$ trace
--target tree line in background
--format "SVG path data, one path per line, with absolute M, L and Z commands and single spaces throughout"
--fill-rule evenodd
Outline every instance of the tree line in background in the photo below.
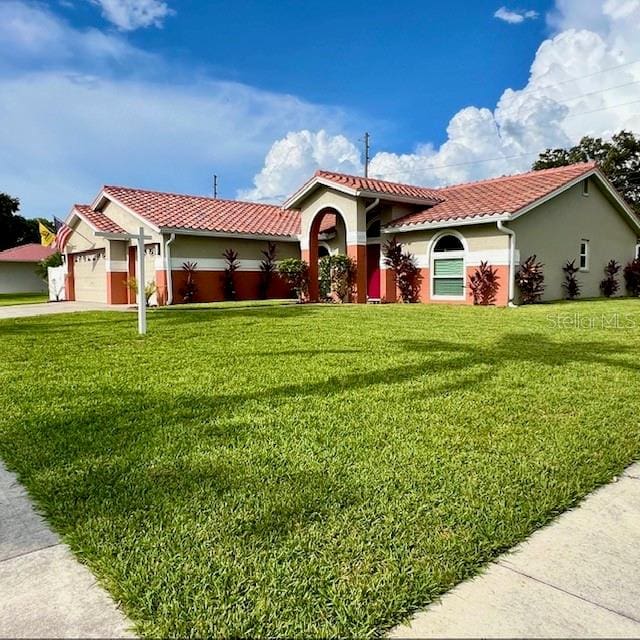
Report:
M 43 218 L 31 219 L 25 218 L 19 214 L 20 204 L 19 199 L 11 196 L 5 193 L 0 193 L 0 251 L 17 246 L 30 243 L 40 243 L 41 240 L 38 225 L 40 221 L 48 228 L 53 231 L 51 222 Z
M 595 161 L 605 175 L 636 212 L 640 215 L 640 140 L 632 132 L 623 130 L 613 136 L 610 141 L 588 136 L 583 137 L 577 145 L 568 149 L 548 149 L 540 155 L 538 159 L 533 165 L 533 170 L 541 170 L 565 166 L 576 163 Z

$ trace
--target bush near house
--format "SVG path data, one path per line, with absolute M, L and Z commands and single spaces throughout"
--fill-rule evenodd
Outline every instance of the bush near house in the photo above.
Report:
M 187 303 L 191 303 L 197 301 L 198 289 L 195 279 L 195 275 L 197 266 L 196 262 L 187 261 L 182 264 L 182 270 L 185 274 L 185 282 L 179 292 L 182 298 L 182 302 Z
M 600 284 L 600 289 L 605 297 L 612 297 L 619 290 L 620 286 L 616 276 L 621 271 L 621 265 L 615 260 L 610 260 L 605 268 L 605 277 Z
M 356 279 L 357 268 L 355 263 L 351 257 L 342 254 L 325 256 L 319 260 L 320 295 L 321 299 L 335 302 L 349 302 L 352 296 Z
M 484 260 L 469 278 L 469 288 L 472 293 L 474 305 L 491 305 L 495 304 L 499 287 L 499 278 L 497 270 L 490 265 Z
M 401 300 L 405 303 L 417 303 L 419 298 L 421 276 L 415 258 L 411 253 L 403 251 L 402 244 L 394 237 L 385 243 L 383 247 L 384 264 L 392 270 L 395 284 L 400 293 Z
M 136 302 L 137 302 L 138 286 L 138 280 L 134 277 L 130 277 L 125 280 L 125 285 L 127 289 L 131 292 Z M 150 281 L 145 284 L 144 291 L 146 306 L 149 306 L 149 302 L 154 293 L 156 293 L 157 287 L 155 282 Z
M 237 299 L 237 295 L 235 279 L 235 274 L 240 265 L 238 258 L 238 252 L 228 247 L 222 254 L 226 262 L 226 265 L 223 274 L 223 293 L 225 301 L 232 301 Z
M 540 301 L 545 289 L 544 280 L 543 264 L 537 260 L 537 256 L 534 254 L 528 258 L 520 265 L 515 277 L 515 280 L 521 294 L 523 304 L 534 304 Z
M 297 297 L 299 302 L 303 302 L 308 298 L 309 284 L 309 265 L 303 260 L 296 258 L 289 258 L 279 261 L 277 265 L 278 272 L 282 277 L 293 290 Z
M 270 287 L 274 276 L 277 274 L 277 270 L 276 257 L 277 253 L 276 244 L 273 242 L 268 242 L 266 250 L 262 250 L 263 259 L 261 260 L 260 267 L 260 278 L 258 290 L 258 295 L 259 299 L 268 299 Z
M 580 269 L 575 264 L 575 259 L 566 262 L 562 269 L 565 275 L 565 280 L 562 284 L 562 286 L 565 291 L 566 299 L 573 300 L 579 297 L 581 289 L 581 283 L 577 280 L 576 275 Z
M 640 297 L 640 257 L 630 262 L 625 266 L 623 274 L 624 276 L 626 287 L 630 295 L 636 297 Z
M 46 258 L 37 263 L 36 268 L 36 274 L 46 282 L 48 279 L 48 267 L 57 267 L 63 264 L 62 254 L 59 251 Z

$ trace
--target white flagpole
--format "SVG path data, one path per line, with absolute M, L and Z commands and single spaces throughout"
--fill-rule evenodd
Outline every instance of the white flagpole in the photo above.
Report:
M 144 234 L 144 228 L 140 227 L 137 239 L 137 256 L 138 310 L 138 330 L 140 335 L 146 334 L 146 307 L 145 284 L 145 275 L 144 270 L 145 252 L 144 243 L 145 239 Z

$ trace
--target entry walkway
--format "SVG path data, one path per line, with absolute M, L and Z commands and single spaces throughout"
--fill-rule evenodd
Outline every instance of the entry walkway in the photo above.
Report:
M 409 625 L 397 627 L 389 635 L 394 638 L 467 638 L 471 637 L 494 638 L 586 638 L 607 637 L 640 638 L 640 462 L 627 469 L 617 481 L 603 487 L 587 497 L 579 507 L 560 516 L 551 524 L 535 533 L 526 541 L 494 562 L 484 574 L 459 585 L 425 610 L 415 616 Z
M 106 310 L 129 311 L 132 309 L 127 305 L 111 305 L 89 302 L 78 302 L 71 301 L 67 302 L 59 302 L 27 304 L 0 306 L 0 319 L 7 319 L 75 312 L 84 311 L 97 311 Z
M 97 584 L 92 574 L 74 558 L 69 550 L 33 509 L 25 491 L 10 472 L 0 462 L 0 638 L 111 638 L 136 637 L 128 629 L 132 626 L 107 594 Z

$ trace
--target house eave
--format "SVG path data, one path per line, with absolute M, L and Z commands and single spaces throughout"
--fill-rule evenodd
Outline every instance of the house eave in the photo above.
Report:
M 158 230 L 163 234 L 171 234 L 191 236 L 199 236 L 210 237 L 227 238 L 244 239 L 262 241 L 285 242 L 298 242 L 297 235 L 254 234 L 248 233 L 227 232 L 217 231 L 211 231 L 183 228 L 162 227 Z

